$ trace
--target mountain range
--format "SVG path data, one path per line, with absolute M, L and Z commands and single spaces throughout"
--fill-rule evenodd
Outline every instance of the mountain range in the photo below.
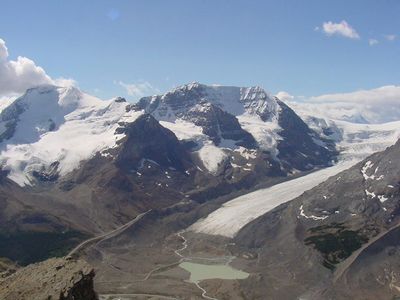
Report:
M 375 299 L 381 295 L 386 299 L 398 294 L 397 275 L 400 270 L 396 264 L 399 179 L 399 153 L 400 121 L 372 124 L 365 118 L 324 113 L 308 104 L 285 102 L 257 87 L 238 87 L 200 84 L 195 82 L 174 89 L 164 94 L 145 97 L 133 104 L 120 97 L 103 101 L 74 88 L 45 85 L 30 89 L 22 96 L 0 108 L 0 255 L 22 266 L 67 253 L 82 241 L 101 236 L 101 240 L 78 253 L 95 267 L 98 292 L 105 294 L 159 294 L 171 282 L 177 289 L 165 295 L 187 298 L 191 284 L 176 275 L 177 256 L 184 262 L 184 251 L 204 257 L 232 256 L 232 264 L 250 273 L 249 278 L 228 283 L 223 280 L 205 281 L 206 291 L 219 299 L 266 299 L 263 295 L 270 295 L 270 299 Z M 136 278 L 129 286 L 122 283 L 129 278 Z M 185 245 L 179 252 L 182 237 Z M 160 265 L 173 267 L 159 270 Z M 143 215 L 138 222 L 128 223 Z M 155 269 L 160 275 L 151 277 Z

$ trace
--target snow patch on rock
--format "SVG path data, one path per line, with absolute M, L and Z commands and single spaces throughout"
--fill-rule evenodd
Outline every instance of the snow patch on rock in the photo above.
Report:
M 309 216 L 304 213 L 303 205 L 301 205 L 299 209 L 300 213 L 300 216 L 306 218 L 306 219 L 319 220 L 323 220 L 329 217 L 330 216 L 325 215 L 325 216 L 318 217 L 318 216 L 311 215 Z
M 365 180 L 372 179 L 376 178 L 375 177 L 375 175 L 367 175 L 367 171 L 373 167 L 373 163 L 371 161 L 367 161 L 363 167 L 362 166 L 361 172 Z
M 377 196 L 381 203 L 385 202 L 385 201 L 389 199 L 384 195 L 379 195 Z
M 239 122 L 243 129 L 250 133 L 254 137 L 258 144 L 261 149 L 270 151 L 275 158 L 278 154 L 278 152 L 277 145 L 278 147 L 278 142 L 281 138 L 279 135 L 279 131 L 281 131 L 281 128 L 278 124 L 278 120 L 276 119 L 266 122 L 260 119 L 260 116 L 245 114 L 238 117 Z
M 209 172 L 213 174 L 217 174 L 218 173 L 218 169 L 228 156 L 224 151 L 210 142 L 211 143 L 209 143 L 205 145 L 198 151 L 197 152 L 204 166 Z

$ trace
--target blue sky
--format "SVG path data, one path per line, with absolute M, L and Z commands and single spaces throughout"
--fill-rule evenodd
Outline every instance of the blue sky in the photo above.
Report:
M 312 96 L 374 88 L 386 85 L 398 85 L 400 76 L 400 1 L 392 0 L 373 1 L 367 0 L 328 1 L 316 0 L 269 1 L 203 0 L 105 0 L 93 1 L 71 0 L 44 0 L 38 1 L 0 0 L 0 38 L 5 41 L 9 54 L 8 60 L 15 60 L 19 55 L 30 58 L 52 78 L 73 78 L 83 90 L 104 98 L 121 95 L 133 100 L 141 93 L 163 92 L 174 86 L 193 81 L 241 86 L 258 85 L 273 93 L 284 90 L 294 95 Z

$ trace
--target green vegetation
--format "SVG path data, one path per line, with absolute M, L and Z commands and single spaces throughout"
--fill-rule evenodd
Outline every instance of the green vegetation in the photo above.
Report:
M 313 233 L 317 233 L 322 231 L 335 230 L 333 229 L 341 230 L 345 229 L 345 225 L 344 227 L 343 223 L 332 222 L 332 223 L 325 225 L 323 225 L 315 227 L 309 229 L 309 232 Z
M 323 265 L 332 270 L 334 269 L 336 264 L 342 261 L 351 255 L 355 250 L 359 249 L 362 245 L 368 241 L 368 238 L 359 231 L 348 230 L 343 224 L 333 223 L 332 224 L 320 226 L 309 229 L 310 236 L 304 240 L 306 245 L 312 245 L 323 255 L 324 259 Z
M 88 237 L 76 231 L 67 231 L 63 233 L 59 232 L 17 232 L 9 234 L 0 233 L 0 257 L 5 257 L 17 262 L 21 265 L 25 265 L 44 260 L 51 257 L 60 257 L 66 255 L 70 249 L 77 245 L 81 241 Z

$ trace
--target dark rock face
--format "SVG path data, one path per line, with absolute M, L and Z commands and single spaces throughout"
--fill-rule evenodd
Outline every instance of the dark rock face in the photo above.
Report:
M 54 162 L 47 168 L 46 169 L 43 165 L 40 171 L 36 171 L 36 170 L 32 172 L 32 175 L 39 180 L 43 182 L 52 182 L 56 181 L 59 177 L 58 169 L 59 165 L 59 162 L 58 161 Z
M 310 129 L 305 123 L 293 110 L 280 100 L 277 100 L 281 108 L 279 119 L 279 124 L 282 129 L 279 134 L 284 138 L 278 142 L 278 148 L 279 152 L 278 157 L 285 162 L 286 167 L 293 167 L 302 171 L 310 169 L 316 166 L 323 166 L 329 163 L 336 158 L 337 153 L 332 142 L 325 141 L 321 141 L 317 134 Z M 320 140 L 319 144 L 314 141 Z
M 0 166 L 0 184 L 6 181 L 7 181 L 7 177 L 9 173 L 9 171 L 3 170 Z
M 160 112 L 160 117 L 164 118 L 168 118 L 173 117 L 168 110 L 169 106 L 176 115 L 180 117 L 180 112 L 184 113 L 198 103 L 199 99 L 203 96 L 202 90 L 198 88 L 193 89 L 185 88 L 184 89 L 180 89 L 170 93 L 167 93 L 164 97 L 158 96 L 154 98 L 152 97 L 144 97 L 140 99 L 138 103 L 133 106 L 133 109 L 138 110 L 145 110 L 146 113 L 152 114 L 156 109 L 160 108 L 161 101 L 164 104 Z
M 19 118 L 20 115 L 25 111 L 26 107 L 23 103 L 16 102 L 16 103 L 5 108 L 0 114 L 0 123 L 4 123 L 5 130 L 2 132 L 0 132 L 0 142 L 2 142 L 11 138 L 14 134 Z
M 244 148 L 253 149 L 257 147 L 257 143 L 252 135 L 246 131 L 242 129 L 236 117 L 224 111 L 220 108 L 212 104 L 204 103 L 200 109 L 191 108 L 183 118 L 186 120 L 191 121 L 196 125 L 202 127 L 203 133 L 210 137 L 214 144 L 218 146 L 221 142 L 221 139 L 227 139 L 237 141 L 235 145 L 246 147 Z
M 26 300 L 30 299 L 45 300 L 51 299 L 60 300 L 97 300 L 98 298 L 93 287 L 93 281 L 95 274 L 93 269 L 85 262 L 81 260 L 67 260 L 62 258 L 60 259 L 50 259 L 46 261 L 28 266 L 20 269 L 12 275 L 0 282 L 0 298 L 6 300 Z
M 163 127 L 149 113 L 141 116 L 134 122 L 126 126 L 119 129 L 119 133 L 123 133 L 127 135 L 120 143 L 116 157 L 116 163 L 119 167 L 124 169 L 129 168 L 139 168 L 144 159 L 151 160 L 166 168 L 170 167 L 184 172 L 191 164 L 191 160 L 189 156 L 174 134 L 169 130 Z
M 118 103 L 123 103 L 127 102 L 125 98 L 121 97 L 117 97 L 114 101 Z

